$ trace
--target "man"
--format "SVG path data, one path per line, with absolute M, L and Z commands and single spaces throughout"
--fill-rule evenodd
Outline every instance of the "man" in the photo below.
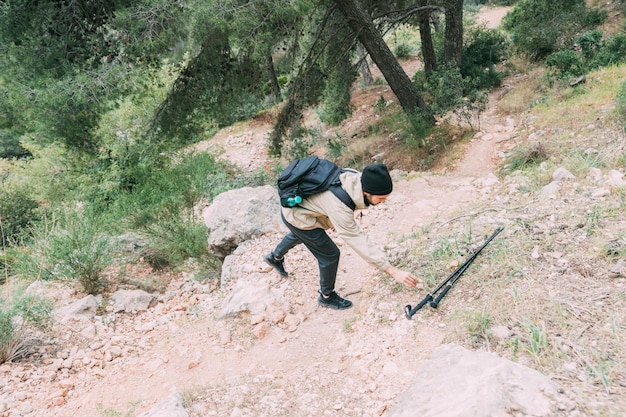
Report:
M 282 208 L 281 216 L 285 224 L 290 231 L 269 255 L 264 256 L 264 260 L 282 276 L 289 276 L 284 267 L 284 256 L 294 246 L 303 243 L 317 259 L 320 273 L 320 287 L 318 301 L 320 305 L 335 309 L 346 309 L 352 306 L 352 302 L 339 296 L 334 290 L 340 255 L 340 250 L 325 231 L 332 228 L 359 255 L 367 262 L 390 275 L 398 282 L 409 288 L 415 288 L 419 281 L 412 274 L 392 266 L 381 249 L 373 245 L 356 222 L 353 211 L 329 190 L 307 197 L 300 205 L 292 208 Z M 343 171 L 340 177 L 341 185 L 355 203 L 357 209 L 365 209 L 369 206 L 384 203 L 393 190 L 393 184 L 387 167 L 383 164 L 374 164 L 365 167 L 362 173 L 350 170 Z

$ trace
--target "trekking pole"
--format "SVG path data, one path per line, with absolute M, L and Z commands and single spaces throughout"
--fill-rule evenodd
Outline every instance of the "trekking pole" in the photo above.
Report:
M 504 229 L 500 225 L 489 238 L 485 241 L 483 245 L 476 250 L 470 257 L 432 291 L 418 304 L 412 308 L 410 304 L 405 306 L 406 318 L 411 319 L 413 315 L 425 305 L 427 304 L 433 308 L 437 308 L 442 298 L 447 294 L 450 289 L 483 249 Z M 445 285 L 447 287 L 434 299 L 436 293 L 444 287 Z

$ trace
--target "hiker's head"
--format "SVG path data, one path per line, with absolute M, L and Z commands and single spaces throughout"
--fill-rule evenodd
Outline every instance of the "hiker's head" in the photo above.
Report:
M 393 189 L 393 184 L 387 166 L 383 164 L 373 164 L 365 167 L 363 170 L 361 177 L 361 181 L 362 189 L 368 202 L 373 205 L 383 203 L 391 193 Z

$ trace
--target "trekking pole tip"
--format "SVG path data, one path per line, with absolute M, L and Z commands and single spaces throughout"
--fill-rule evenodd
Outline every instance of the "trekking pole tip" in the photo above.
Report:
M 407 304 L 405 307 L 405 315 L 407 319 L 411 320 L 412 316 L 411 313 L 412 308 L 410 304 Z

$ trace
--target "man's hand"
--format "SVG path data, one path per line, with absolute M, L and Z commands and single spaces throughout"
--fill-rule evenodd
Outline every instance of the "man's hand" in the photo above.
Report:
M 410 289 L 415 288 L 420 281 L 409 272 L 401 270 L 391 265 L 385 272 L 391 276 L 399 283 Z

